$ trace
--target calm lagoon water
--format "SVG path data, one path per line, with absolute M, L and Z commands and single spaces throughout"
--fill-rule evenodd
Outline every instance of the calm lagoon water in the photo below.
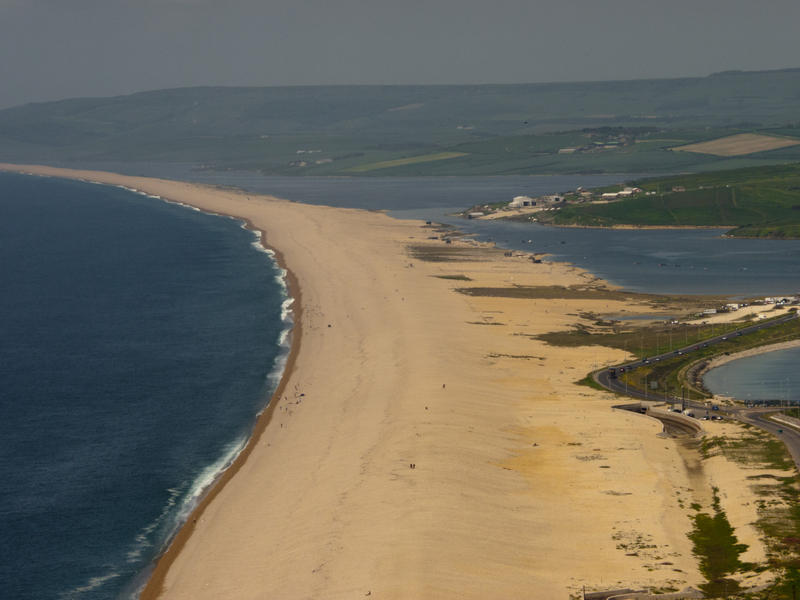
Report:
M 734 397 L 744 401 L 762 400 L 788 402 L 795 404 L 800 403 L 800 347 L 763 354 L 732 361 L 710 371 L 704 378 L 705 385 L 715 393 Z
M 356 177 L 269 177 L 239 172 L 192 171 L 188 166 L 140 165 L 105 165 L 106 169 L 236 187 L 256 193 L 267 193 L 302 202 L 389 211 L 394 217 L 422 219 L 451 224 L 484 240 L 491 240 L 506 248 L 548 253 L 552 260 L 567 261 L 617 285 L 636 291 L 660 293 L 720 294 L 736 296 L 787 294 L 800 292 L 800 241 L 723 239 L 724 229 L 698 230 L 617 230 L 562 228 L 547 227 L 531 223 L 469 220 L 452 215 L 470 206 L 508 200 L 520 194 L 532 196 L 623 182 L 642 176 L 637 174 L 603 175 L 477 177 Z

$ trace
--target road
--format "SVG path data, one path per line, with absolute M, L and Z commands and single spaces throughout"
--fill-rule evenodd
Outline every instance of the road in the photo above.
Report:
M 691 353 L 701 348 L 712 346 L 728 340 L 732 337 L 737 337 L 785 323 L 798 317 L 798 313 L 790 313 L 774 320 L 749 326 L 732 333 L 728 333 L 710 338 L 700 343 L 695 343 L 671 352 L 664 353 L 651 357 L 644 358 L 595 373 L 594 377 L 595 381 L 610 391 L 643 400 L 656 400 L 663 399 L 668 402 L 676 402 L 681 400 L 654 394 L 645 390 L 643 391 L 629 387 L 626 383 L 619 380 L 615 375 L 623 370 L 626 372 L 668 358 Z
M 800 472 L 800 431 L 771 421 L 767 415 L 777 412 L 775 408 L 753 408 L 720 406 L 720 411 L 741 422 L 749 424 L 776 436 L 784 442 L 798 469 Z M 701 347 L 711 346 L 726 341 L 729 337 L 742 335 L 784 323 L 798 317 L 798 313 L 791 313 L 766 323 L 755 324 L 742 329 L 733 334 L 720 335 L 698 344 L 693 344 L 675 351 L 621 365 L 615 368 L 616 374 L 622 369 L 627 371 L 662 359 L 695 351 Z M 682 402 L 678 398 L 655 394 L 630 387 L 613 375 L 610 368 L 594 374 L 595 381 L 610 391 L 638 399 L 655 401 L 662 400 L 669 403 Z M 709 412 L 706 402 L 685 401 L 686 408 Z M 629 406 L 619 406 L 616 408 L 629 408 Z
M 785 444 L 794 461 L 799 471 L 800 469 L 800 431 L 770 420 L 767 415 L 777 412 L 774 407 L 770 409 L 740 409 L 737 411 L 733 411 L 735 418 L 742 422 L 750 424 L 776 436 Z

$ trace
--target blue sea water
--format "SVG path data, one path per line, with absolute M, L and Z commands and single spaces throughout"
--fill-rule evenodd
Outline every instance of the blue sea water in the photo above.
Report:
M 254 234 L 232 219 L 212 216 L 122 189 L 63 180 L 0 173 L 0 482 L 0 599 L 111 598 L 133 594 L 149 564 L 185 516 L 200 492 L 238 452 L 273 390 L 286 348 L 285 292 L 281 272 L 270 255 L 257 247 Z

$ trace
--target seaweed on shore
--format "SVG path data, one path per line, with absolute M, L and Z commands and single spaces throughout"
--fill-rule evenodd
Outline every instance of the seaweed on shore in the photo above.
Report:
M 740 588 L 739 583 L 728 576 L 751 566 L 740 561 L 740 555 L 746 551 L 748 546 L 738 542 L 734 530 L 721 507 L 716 487 L 714 488 L 713 503 L 713 515 L 706 513 L 700 513 L 694 516 L 694 528 L 689 537 L 694 545 L 694 554 L 698 557 L 701 572 L 708 581 L 700 586 L 708 597 L 727 597 L 732 593 L 738 592 Z

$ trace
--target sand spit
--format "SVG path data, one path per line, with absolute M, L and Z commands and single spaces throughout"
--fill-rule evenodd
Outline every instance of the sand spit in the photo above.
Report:
M 660 425 L 640 415 L 611 410 L 613 395 L 573 384 L 593 368 L 625 360 L 624 352 L 596 347 L 562 348 L 548 346 L 532 336 L 577 324 L 581 313 L 647 312 L 651 308 L 614 300 L 523 299 L 469 296 L 456 292 L 459 286 L 561 285 L 586 284 L 588 274 L 564 264 L 538 264 L 468 240 L 455 240 L 453 260 L 430 261 L 410 256 L 408 245 L 444 247 L 421 222 L 395 220 L 380 213 L 308 205 L 179 182 L 43 167 L 5 165 L 0 168 L 123 185 L 212 212 L 239 216 L 264 233 L 266 243 L 280 252 L 301 305 L 292 358 L 279 390 L 242 459 L 191 518 L 145 590 L 144 598 L 400 598 L 566 598 L 581 588 L 697 585 L 703 581 L 686 535 L 691 526 L 689 509 L 679 506 L 698 486 L 698 469 L 688 467 L 673 441 L 659 437 Z M 731 464 L 725 473 L 728 500 L 756 503 L 747 485 L 747 472 Z

